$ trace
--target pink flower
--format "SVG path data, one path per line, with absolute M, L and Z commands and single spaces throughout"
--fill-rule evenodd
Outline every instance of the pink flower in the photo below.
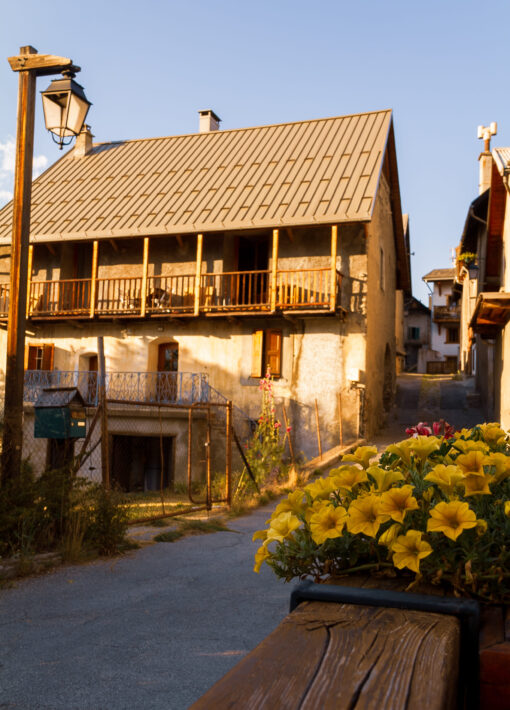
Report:
M 429 436 L 432 434 L 432 430 L 427 424 L 427 422 L 419 422 L 416 426 L 406 429 L 406 434 L 415 438 L 420 435 L 425 436 Z
M 291 426 L 287 426 L 286 428 L 286 432 L 288 433 L 290 432 L 292 428 Z

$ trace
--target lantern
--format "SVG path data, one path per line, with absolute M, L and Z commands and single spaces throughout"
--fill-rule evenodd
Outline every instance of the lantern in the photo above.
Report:
M 53 140 L 60 145 L 60 149 L 71 142 L 72 138 L 79 134 L 84 123 L 91 103 L 87 100 L 82 86 L 74 80 L 73 74 L 62 78 L 53 80 L 46 91 L 41 91 L 46 128 L 51 132 Z

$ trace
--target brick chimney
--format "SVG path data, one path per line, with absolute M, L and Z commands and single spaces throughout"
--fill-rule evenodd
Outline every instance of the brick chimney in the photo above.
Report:
M 93 146 L 92 140 L 94 136 L 91 132 L 90 126 L 85 123 L 79 135 L 77 136 L 73 154 L 74 158 L 80 158 L 88 154 L 91 150 Z
M 215 131 L 219 130 L 221 120 L 213 111 L 209 109 L 210 110 L 203 110 L 199 111 L 199 133 L 206 132 Z
M 480 164 L 479 171 L 479 194 L 481 194 L 491 187 L 492 164 L 492 157 L 490 149 L 490 141 L 492 136 L 497 134 L 497 123 L 493 122 L 487 127 L 480 125 L 478 128 L 478 138 L 484 140 L 484 151 L 480 154 L 479 159 Z

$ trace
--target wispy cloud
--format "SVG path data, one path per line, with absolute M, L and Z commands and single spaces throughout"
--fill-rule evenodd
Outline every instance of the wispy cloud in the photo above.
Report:
M 12 198 L 13 192 L 13 184 L 15 164 L 15 139 L 8 136 L 4 143 L 0 141 L 0 206 Z M 44 155 L 38 155 L 33 157 L 33 179 L 42 173 L 48 164 L 48 158 Z

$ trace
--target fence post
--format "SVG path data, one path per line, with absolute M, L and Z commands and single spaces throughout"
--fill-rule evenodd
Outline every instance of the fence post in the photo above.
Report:
M 227 403 L 226 420 L 226 493 L 227 504 L 230 509 L 231 503 L 231 483 L 232 449 L 232 402 L 230 399 Z
M 106 489 L 110 488 L 109 454 L 108 437 L 108 426 L 106 396 L 106 374 L 105 367 L 104 344 L 103 336 L 98 336 L 98 357 L 99 375 L 98 379 L 99 395 L 99 405 L 101 408 L 101 454 L 102 482 Z

